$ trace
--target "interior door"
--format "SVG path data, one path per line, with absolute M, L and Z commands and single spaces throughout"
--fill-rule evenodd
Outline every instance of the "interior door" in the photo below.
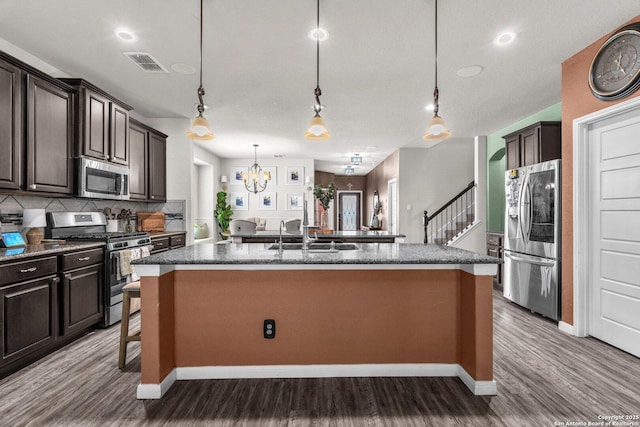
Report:
M 640 117 L 635 110 L 593 124 L 589 132 L 590 205 L 591 239 L 589 294 L 589 334 L 639 357 L 640 355 L 640 271 L 640 143 Z
M 361 220 L 360 215 L 360 204 L 361 194 L 358 192 L 339 192 L 339 211 L 338 215 L 339 227 L 338 229 L 342 231 L 355 231 L 360 229 Z

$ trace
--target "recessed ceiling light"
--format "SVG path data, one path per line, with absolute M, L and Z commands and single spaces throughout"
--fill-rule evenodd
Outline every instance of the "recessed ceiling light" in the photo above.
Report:
M 365 150 L 367 151 L 365 152 L 372 152 L 377 150 L 379 148 L 376 146 L 367 146 Z
M 135 40 L 135 36 L 132 32 L 127 29 L 123 28 L 119 28 L 114 31 L 114 32 L 117 37 L 124 41 L 130 42 Z
M 429 104 L 424 107 L 426 111 L 430 111 L 430 112 L 434 111 L 434 107 L 435 108 L 433 103 Z
M 195 67 L 185 63 L 172 63 L 170 67 L 172 70 L 178 73 L 187 75 L 194 74 L 196 71 Z
M 464 67 L 458 70 L 456 74 L 460 77 L 471 77 L 475 76 L 479 74 L 483 71 L 483 67 L 478 65 L 472 65 L 474 66 L 470 66 Z
M 328 39 L 329 35 L 328 31 L 321 28 L 315 28 L 311 30 L 310 30 L 308 34 L 308 37 L 315 41 L 317 39 L 320 41 L 324 41 Z
M 283 154 L 274 154 L 274 158 L 283 158 L 287 155 Z
M 506 32 L 499 34 L 494 40 L 494 44 L 500 46 L 506 45 L 512 43 L 516 38 L 516 34 L 511 32 Z

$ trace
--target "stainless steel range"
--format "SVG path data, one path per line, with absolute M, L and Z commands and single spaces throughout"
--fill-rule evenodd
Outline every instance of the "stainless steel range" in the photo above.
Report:
M 49 238 L 79 241 L 96 241 L 105 242 L 104 295 L 105 313 L 101 326 L 106 327 L 121 321 L 122 305 L 122 288 L 132 280 L 132 275 L 120 275 L 120 258 L 124 252 L 145 247 L 151 249 L 151 240 L 147 232 L 106 232 L 107 223 L 105 215 L 99 212 L 49 212 L 47 216 L 47 226 L 45 230 L 45 236 Z

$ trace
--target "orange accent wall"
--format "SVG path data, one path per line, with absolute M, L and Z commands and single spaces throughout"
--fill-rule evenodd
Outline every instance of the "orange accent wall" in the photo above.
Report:
M 228 270 L 224 271 L 177 271 L 159 278 L 142 278 L 142 352 L 142 383 L 160 383 L 173 367 L 206 366 L 417 363 L 459 363 L 477 380 L 492 380 L 493 370 L 491 276 L 476 276 L 456 270 L 374 270 L 270 271 Z M 276 339 L 264 339 L 262 330 L 264 319 L 276 319 Z
M 640 96 L 640 91 L 622 100 L 616 101 L 601 101 L 593 96 L 588 85 L 588 75 L 590 66 L 594 56 L 602 45 L 616 30 L 612 31 L 562 63 L 562 194 L 563 217 L 562 224 L 562 320 L 569 324 L 573 324 L 573 193 L 573 120 L 575 119 L 635 97 Z M 634 18 L 619 27 L 640 21 L 640 14 Z

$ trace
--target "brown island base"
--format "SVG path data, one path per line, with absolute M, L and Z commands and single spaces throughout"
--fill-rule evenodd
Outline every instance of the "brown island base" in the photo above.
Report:
M 428 376 L 459 377 L 475 395 L 490 395 L 498 392 L 493 377 L 492 282 L 499 259 L 458 249 L 434 245 L 392 244 L 360 244 L 357 250 L 312 252 L 272 250 L 269 245 L 227 243 L 193 245 L 138 260 L 136 268 L 141 278 L 142 352 L 141 361 L 141 382 L 136 393 L 139 399 L 159 399 L 175 381 L 204 379 L 407 376 Z M 265 320 L 275 322 L 269 334 Z

